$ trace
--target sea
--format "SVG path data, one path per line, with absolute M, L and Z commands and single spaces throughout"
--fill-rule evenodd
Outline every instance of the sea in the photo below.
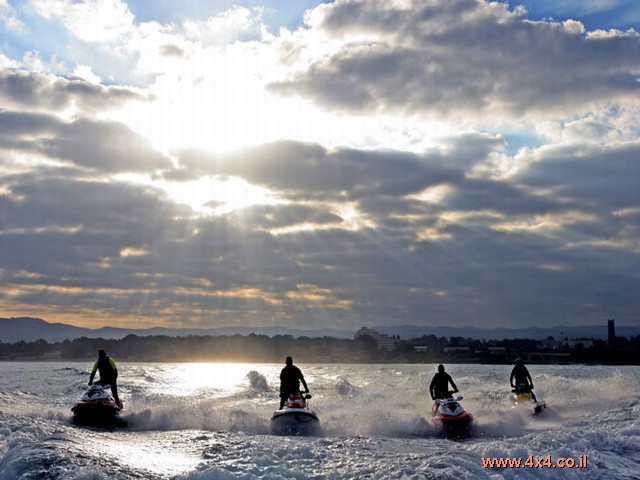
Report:
M 548 407 L 536 417 L 529 408 L 514 408 L 509 385 L 510 365 L 445 364 L 463 396 L 462 406 L 475 417 L 466 435 L 452 437 L 433 423 L 428 385 L 437 367 L 432 364 L 305 364 L 303 358 L 296 358 L 311 390 L 309 405 L 319 416 L 321 428 L 314 436 L 272 435 L 270 417 L 278 405 L 278 380 L 281 364 L 201 363 L 119 363 L 119 392 L 124 405 L 119 424 L 106 426 L 76 425 L 70 408 L 80 399 L 93 362 L 0 362 L 0 480 L 31 479 L 178 479 L 182 480 L 325 479 L 640 479 L 640 371 L 636 366 L 529 365 L 538 398 L 544 400 Z M 491 461 L 522 463 L 486 463 Z

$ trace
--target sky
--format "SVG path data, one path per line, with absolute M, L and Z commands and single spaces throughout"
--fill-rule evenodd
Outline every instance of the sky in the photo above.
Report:
M 356 329 L 392 325 L 503 327 L 603 325 L 611 318 L 619 325 L 640 325 L 640 5 L 636 0 L 502 1 L 469 0 L 257 1 L 0 0 L 0 317 L 29 316 L 86 327 L 269 327 Z

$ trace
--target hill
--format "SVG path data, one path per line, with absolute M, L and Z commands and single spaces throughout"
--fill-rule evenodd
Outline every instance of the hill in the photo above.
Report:
M 44 340 L 48 342 L 57 342 L 85 337 L 89 338 L 120 339 L 129 335 L 146 336 L 169 336 L 173 337 L 186 336 L 204 336 L 241 335 L 258 334 L 270 336 L 282 335 L 317 337 L 353 338 L 353 332 L 330 329 L 300 330 L 283 327 L 225 327 L 212 329 L 184 328 L 172 328 L 156 327 L 148 329 L 137 329 L 106 327 L 95 329 L 83 328 L 60 323 L 49 323 L 41 319 L 28 317 L 18 317 L 16 318 L 0 318 L 0 342 L 6 343 L 29 342 L 39 340 Z
M 85 337 L 89 338 L 120 339 L 129 335 L 144 336 L 168 336 L 173 337 L 194 336 L 248 335 L 253 334 L 270 336 L 287 335 L 294 337 L 330 337 L 344 339 L 353 338 L 355 331 L 328 329 L 303 330 L 284 327 L 225 327 L 212 329 L 182 328 L 168 328 L 158 327 L 147 329 L 136 329 L 105 327 L 94 329 L 78 327 L 61 323 L 50 323 L 38 318 L 20 317 L 16 318 L 0 318 L 0 342 L 10 344 L 22 341 L 27 342 L 42 340 L 49 342 L 57 342 Z M 378 332 L 403 339 L 419 338 L 423 336 L 434 335 L 438 337 L 461 337 L 481 340 L 526 339 L 542 340 L 551 336 L 557 339 L 564 338 L 584 338 L 607 339 L 607 326 L 604 321 L 602 325 L 571 327 L 567 326 L 519 328 L 518 329 L 434 326 L 373 326 Z M 640 326 L 616 326 L 616 335 L 622 337 L 640 336 Z

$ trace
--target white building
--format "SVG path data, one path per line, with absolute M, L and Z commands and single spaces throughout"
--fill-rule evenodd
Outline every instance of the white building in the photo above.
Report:
M 382 334 L 373 329 L 363 327 L 354 334 L 354 339 L 364 336 L 368 336 L 372 337 L 377 342 L 378 348 L 383 349 L 390 351 L 394 351 L 396 347 L 394 339 L 388 336 L 389 335 Z

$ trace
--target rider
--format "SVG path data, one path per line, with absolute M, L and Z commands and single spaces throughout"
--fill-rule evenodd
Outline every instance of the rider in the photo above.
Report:
M 522 359 L 519 356 L 516 360 L 510 376 L 510 383 L 515 393 L 531 393 L 533 401 L 537 401 L 535 395 L 532 390 L 534 387 L 531 376 Z
M 100 380 L 96 383 L 100 385 L 110 385 L 112 394 L 116 403 L 120 409 L 122 408 L 122 404 L 118 396 L 117 385 L 118 370 L 115 362 L 113 358 L 109 357 L 104 349 L 99 349 L 98 354 L 98 358 L 93 366 L 88 385 L 92 385 L 96 372 L 99 371 L 100 376 Z
M 450 398 L 452 393 L 458 392 L 457 387 L 450 375 L 446 373 L 444 367 L 441 363 L 438 367 L 438 372 L 434 376 L 429 387 L 430 392 L 433 400 L 446 398 Z M 448 390 L 449 382 L 453 388 L 453 392 Z
M 304 393 L 308 393 L 309 390 L 301 370 L 293 364 L 293 360 L 291 356 L 287 356 L 285 361 L 286 365 L 281 371 L 280 376 L 280 409 L 284 408 L 284 404 L 290 393 L 300 393 L 300 383 L 301 381 L 305 389 Z

